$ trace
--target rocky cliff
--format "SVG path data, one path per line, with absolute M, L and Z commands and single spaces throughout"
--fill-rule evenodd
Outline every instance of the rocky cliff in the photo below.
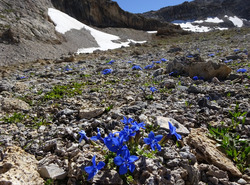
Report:
M 55 31 L 55 26 L 48 15 L 48 8 L 54 7 L 66 13 L 80 21 L 88 25 L 99 27 L 108 27 L 131 28 L 139 30 L 156 30 L 161 27 L 167 27 L 173 32 L 177 30 L 181 31 L 180 27 L 172 24 L 166 23 L 151 19 L 146 18 L 141 15 L 135 15 L 124 11 L 114 2 L 107 0 L 22 0 L 16 1 L 0 0 L 0 66 L 15 63 L 29 61 L 41 58 L 51 58 L 60 57 L 62 54 L 70 52 L 76 52 L 79 47 L 94 47 L 97 45 L 93 45 L 93 39 L 88 32 L 81 33 L 79 34 L 71 32 L 63 35 Z
M 157 11 L 153 11 L 147 12 L 143 14 L 145 17 L 151 18 L 155 18 L 159 20 L 164 21 L 171 22 L 175 20 L 191 20 L 204 19 L 208 17 L 218 17 L 227 15 L 230 16 L 234 16 L 236 15 L 237 17 L 245 19 L 250 20 L 250 1 L 242 0 L 195 0 L 191 2 L 185 2 L 182 4 L 176 6 L 166 7 L 161 9 Z
M 99 27 L 121 27 L 137 29 L 142 30 L 156 30 L 160 27 L 166 27 L 178 28 L 178 27 L 147 18 L 141 15 L 133 14 L 125 11 L 120 8 L 117 3 L 109 0 L 51 0 L 54 6 L 54 7 L 83 22 L 87 24 Z

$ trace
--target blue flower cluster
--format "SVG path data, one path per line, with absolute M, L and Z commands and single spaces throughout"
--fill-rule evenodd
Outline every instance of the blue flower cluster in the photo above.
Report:
M 202 77 L 195 76 L 194 75 L 193 80 L 197 81 L 195 80 L 201 79 L 199 80 L 204 80 L 204 78 Z
M 108 148 L 110 152 L 114 152 L 116 155 L 113 160 L 114 164 L 119 167 L 119 174 L 122 175 L 127 174 L 128 170 L 132 173 L 134 172 L 135 166 L 134 162 L 140 158 L 134 155 L 130 155 L 130 150 L 131 144 L 139 144 L 139 139 L 141 135 L 140 131 L 145 128 L 144 122 L 138 123 L 131 118 L 124 117 L 121 121 L 124 125 L 124 129 L 119 132 L 111 133 L 106 137 L 102 139 L 99 128 L 97 128 L 97 135 L 90 138 L 90 140 L 96 141 L 99 140 Z M 144 138 L 144 142 L 154 151 L 156 150 L 161 151 L 161 147 L 159 143 L 164 137 L 161 135 L 154 136 L 156 135 L 151 131 L 148 136 L 148 138 Z M 92 160 L 93 166 L 88 166 L 84 168 L 88 175 L 88 180 L 92 179 L 97 172 L 105 166 L 105 163 L 101 161 L 96 165 L 95 159 L 96 157 L 95 155 Z M 176 135 L 177 140 L 181 139 L 180 135 L 176 133 L 176 129 L 169 121 L 169 126 L 170 132 L 168 136 Z M 88 141 L 89 139 L 84 131 L 80 131 L 80 143 L 83 139 Z
M 102 72 L 103 75 L 106 75 L 112 73 L 113 70 L 111 69 L 104 69 Z

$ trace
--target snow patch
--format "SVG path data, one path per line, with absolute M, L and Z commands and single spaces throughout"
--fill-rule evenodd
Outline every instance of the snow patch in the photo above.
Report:
M 205 21 L 205 22 L 214 23 L 220 23 L 225 22 L 217 17 L 208 17 Z
M 53 8 L 49 8 L 48 10 L 48 14 L 52 21 L 54 22 L 56 26 L 55 28 L 57 32 L 64 34 L 68 31 L 72 30 L 73 29 L 79 30 L 84 29 L 90 31 L 90 33 L 95 39 L 99 47 L 84 48 L 78 49 L 77 53 L 91 53 L 96 50 L 102 50 L 102 51 L 110 49 L 115 49 L 119 48 L 123 46 L 128 47 L 130 43 L 144 43 L 147 41 L 135 41 L 130 39 L 129 38 L 127 42 L 119 42 L 120 37 L 110 34 L 99 31 L 88 26 L 75 19 L 64 13 L 58 10 Z M 112 42 L 116 40 L 116 43 Z
M 242 27 L 244 23 L 242 22 L 244 21 L 236 16 L 232 17 L 224 16 L 227 17 L 228 17 L 229 20 L 237 27 Z
M 152 34 L 154 34 L 158 32 L 156 31 L 147 31 L 147 33 Z

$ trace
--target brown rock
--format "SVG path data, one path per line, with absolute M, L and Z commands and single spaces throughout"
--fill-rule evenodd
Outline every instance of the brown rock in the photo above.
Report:
M 33 155 L 27 153 L 20 148 L 16 146 L 12 146 L 7 148 L 5 152 L 3 161 L 1 162 L 0 163 L 0 185 L 40 185 L 44 183 L 44 180 L 42 179 L 37 171 L 37 166 L 38 162 Z
M 31 109 L 31 107 L 25 102 L 19 99 L 13 98 L 3 98 L 1 102 L 2 107 L 2 111 L 3 110 L 7 112 L 23 111 L 23 110 L 27 111 Z
M 14 93 L 15 92 L 19 92 L 20 93 L 24 92 L 28 89 L 28 85 L 23 82 L 16 82 L 13 88 Z
M 86 118 L 87 119 L 93 118 L 99 116 L 104 113 L 105 109 L 103 108 L 86 108 L 88 109 L 80 110 L 79 109 L 79 113 L 78 115 L 80 119 Z
M 213 78 L 216 77 L 219 79 L 225 79 L 231 72 L 232 71 L 231 68 L 224 64 L 220 64 L 212 61 L 204 61 L 204 60 L 200 58 L 200 59 L 188 62 L 187 62 L 185 58 L 181 58 L 181 59 L 176 58 L 171 62 L 168 63 L 168 65 L 166 69 L 167 73 L 173 72 L 174 71 L 178 71 L 179 74 L 183 74 L 182 73 L 189 75 L 191 78 L 195 76 L 203 77 L 204 79 L 208 80 Z
M 192 147 L 195 149 L 196 155 L 198 161 L 206 161 L 210 164 L 212 164 L 218 167 L 219 169 L 228 171 L 229 172 L 234 176 L 241 177 L 242 175 L 241 173 L 236 166 L 234 166 L 233 162 L 229 159 L 228 159 L 226 155 L 216 148 L 216 143 L 215 141 L 210 139 L 206 136 L 208 131 L 206 129 L 202 128 L 197 128 L 199 129 L 193 129 L 191 130 L 191 134 L 186 138 L 186 142 Z

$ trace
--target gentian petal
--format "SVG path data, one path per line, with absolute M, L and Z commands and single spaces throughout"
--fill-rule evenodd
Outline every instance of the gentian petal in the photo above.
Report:
M 147 144 L 150 144 L 152 140 L 149 138 L 144 138 L 144 142 Z
M 161 151 L 161 146 L 157 143 L 156 142 L 156 147 L 158 151 Z
M 115 165 L 120 166 L 124 161 L 122 157 L 118 156 L 117 155 L 114 159 L 114 161 Z
M 90 139 L 94 141 L 97 141 L 98 139 L 98 137 L 96 136 L 92 136 Z
M 163 135 L 157 135 L 156 137 L 155 135 L 155 139 L 158 143 L 163 137 Z
M 130 165 L 129 163 L 129 169 L 133 174 L 134 169 L 135 171 L 135 166 L 132 162 Z
M 120 166 L 119 169 L 119 174 L 122 175 L 127 173 L 127 166 L 124 164 Z
M 96 173 L 94 170 L 93 172 L 89 173 L 89 175 L 87 179 L 88 180 L 92 179 Z
M 96 167 L 96 163 L 95 158 L 96 160 L 96 155 L 94 155 L 92 159 L 93 167 Z
M 133 155 L 129 157 L 129 162 L 131 163 L 139 159 L 137 156 Z
M 155 136 L 153 132 L 154 131 L 151 131 L 148 136 L 148 138 L 153 139 L 154 139 L 154 135 Z
M 89 174 L 94 170 L 94 167 L 92 166 L 88 166 L 83 169 Z
M 174 135 L 176 136 L 177 140 L 180 140 L 182 138 L 180 134 L 176 133 Z
M 97 169 L 99 170 L 103 168 L 105 165 L 106 164 L 102 161 L 100 161 L 97 165 Z

